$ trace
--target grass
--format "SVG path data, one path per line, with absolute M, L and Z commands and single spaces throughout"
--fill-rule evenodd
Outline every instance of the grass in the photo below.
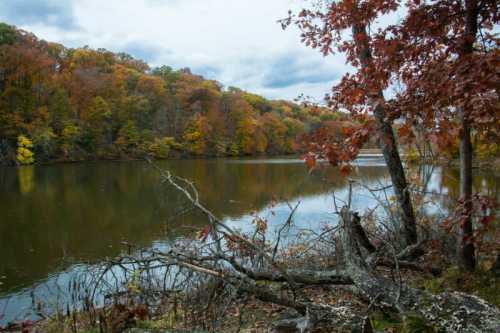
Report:
M 500 308 L 500 279 L 490 272 L 482 269 L 479 269 L 474 272 L 470 273 L 460 271 L 458 267 L 453 266 L 449 268 L 438 278 L 424 279 L 417 281 L 417 287 L 423 288 L 433 293 L 439 293 L 448 290 L 457 291 L 475 295 Z

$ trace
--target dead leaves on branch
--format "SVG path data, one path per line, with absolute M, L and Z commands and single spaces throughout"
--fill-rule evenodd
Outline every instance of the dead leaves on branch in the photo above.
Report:
M 303 156 L 306 166 L 311 170 L 317 167 L 318 161 L 323 160 L 327 161 L 331 166 L 338 166 L 342 175 L 347 176 L 352 169 L 351 162 L 355 160 L 364 144 L 369 141 L 374 132 L 372 122 L 368 122 L 363 125 L 359 125 L 347 122 L 333 122 L 326 122 L 325 125 L 314 132 L 310 135 L 304 137 L 304 145 L 307 152 Z

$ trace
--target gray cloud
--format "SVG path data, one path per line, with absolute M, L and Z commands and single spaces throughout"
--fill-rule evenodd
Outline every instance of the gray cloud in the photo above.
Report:
M 114 52 L 125 52 L 145 61 L 152 67 L 164 64 L 176 68 L 190 67 L 193 73 L 217 80 L 226 86 L 235 86 L 250 91 L 260 93 L 269 98 L 291 99 L 302 93 L 322 98 L 334 82 L 349 68 L 342 57 L 335 56 L 324 58 L 315 50 L 309 49 L 300 43 L 299 31 L 292 26 L 284 32 L 276 21 L 285 16 L 290 8 L 302 8 L 303 0 L 255 0 L 251 1 L 203 0 L 0 0 L 0 19 L 34 33 L 40 38 L 73 47 L 88 45 L 94 48 L 105 48 Z
M 7 21 L 12 24 L 18 25 L 41 24 L 55 26 L 67 30 L 74 30 L 79 28 L 75 23 L 75 18 L 73 14 L 73 10 L 72 1 L 56 0 L 2 0 L 0 3 L 0 18 Z
M 142 42 L 138 41 L 133 41 L 127 43 L 122 49 L 122 51 L 127 53 L 138 59 L 142 60 L 150 64 L 156 63 L 158 58 L 167 54 L 167 56 L 170 52 L 160 47 L 160 46 Z
M 212 79 L 217 80 L 219 76 L 223 69 L 215 66 L 207 65 L 200 65 L 192 67 L 193 73 L 201 75 L 208 79 Z
M 267 69 L 268 71 L 264 76 L 262 84 L 264 88 L 284 88 L 301 84 L 314 84 L 331 82 L 331 81 L 339 79 L 342 74 L 339 70 L 325 63 L 313 58 L 303 58 L 298 54 L 291 54 L 284 56 L 282 56 L 273 61 Z

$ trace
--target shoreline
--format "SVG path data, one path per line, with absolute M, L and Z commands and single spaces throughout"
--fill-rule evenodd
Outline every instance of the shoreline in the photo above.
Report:
M 159 159 L 153 159 L 153 161 L 208 160 L 223 160 L 268 159 L 274 158 L 297 159 L 302 160 L 302 154 L 292 153 L 294 154 L 260 155 L 228 156 L 182 156 Z M 93 159 L 69 160 L 54 160 L 43 162 L 39 162 L 29 165 L 8 165 L 0 164 L 0 169 L 5 168 L 18 168 L 26 166 L 47 166 L 73 164 L 97 163 L 104 162 L 121 163 L 147 161 L 145 158 L 121 158 L 115 159 L 99 158 Z M 422 160 L 409 161 L 409 164 L 426 164 L 438 166 L 459 168 L 459 158 L 448 159 L 441 157 L 433 160 L 420 159 Z M 495 157 L 484 159 L 475 159 L 473 162 L 473 169 L 490 170 L 500 169 L 500 157 Z M 370 159 L 383 158 L 383 154 L 378 149 L 367 149 L 361 151 L 356 159 Z M 401 156 L 404 161 L 405 157 L 403 152 Z
M 159 159 L 159 158 L 151 159 L 154 161 L 168 161 L 191 160 L 199 160 L 236 159 L 254 159 L 285 158 L 290 159 L 292 158 L 301 159 L 302 153 L 292 153 L 288 154 L 275 154 L 253 155 L 231 156 L 193 156 L 189 155 L 181 156 L 183 155 Z M 37 162 L 30 165 L 6 165 L 0 164 L 0 168 L 16 168 L 26 166 L 39 166 L 58 165 L 84 163 L 107 162 L 125 163 L 129 162 L 146 161 L 146 158 L 135 158 L 131 157 L 129 158 L 96 158 L 76 160 L 52 160 L 41 162 Z M 381 158 L 384 156 L 375 149 L 365 149 L 357 156 L 360 158 Z

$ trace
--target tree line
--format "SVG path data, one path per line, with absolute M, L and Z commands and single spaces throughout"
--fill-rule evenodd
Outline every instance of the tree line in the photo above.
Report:
M 0 26 L 0 162 L 4 164 L 30 164 L 35 162 L 98 159 L 140 158 L 146 156 L 157 158 L 189 156 L 239 156 L 261 154 L 288 154 L 300 151 L 299 136 L 318 127 L 324 122 L 342 118 L 341 114 L 329 111 L 321 107 L 278 100 L 272 100 L 232 87 L 226 89 L 218 82 L 192 73 L 188 68 L 175 70 L 167 66 L 151 68 L 144 62 L 124 53 L 113 53 L 104 49 L 95 50 L 88 47 L 72 49 L 59 44 L 40 40 L 34 35 L 3 23 Z

